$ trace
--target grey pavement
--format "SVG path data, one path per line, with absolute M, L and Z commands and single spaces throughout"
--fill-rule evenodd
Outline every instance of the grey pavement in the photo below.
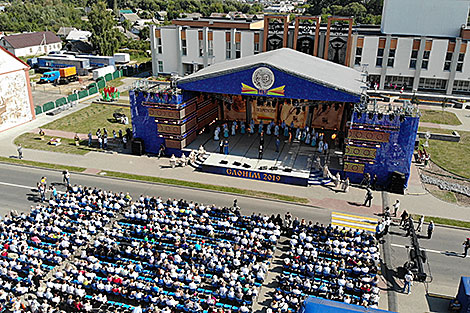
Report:
M 420 126 L 438 128 L 445 129 L 449 129 L 459 131 L 470 131 L 470 110 L 464 109 L 449 108 L 445 108 L 445 111 L 455 113 L 457 117 L 458 117 L 462 124 L 461 125 L 457 125 L 437 124 L 424 122 L 420 123 Z M 420 109 L 432 110 L 441 111 L 442 109 L 436 106 L 420 105 Z

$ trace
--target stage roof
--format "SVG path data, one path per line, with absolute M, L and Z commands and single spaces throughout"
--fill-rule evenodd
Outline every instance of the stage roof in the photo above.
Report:
M 359 312 L 364 313 L 381 313 L 392 312 L 378 309 L 368 308 L 361 306 L 353 304 L 348 304 L 343 302 L 339 302 L 315 297 L 308 297 L 305 301 L 303 307 L 300 311 L 300 313 L 355 313 Z
M 178 80 L 177 85 L 182 89 L 196 91 L 232 94 L 244 94 L 273 96 L 297 99 L 354 102 L 359 102 L 363 84 L 361 73 L 351 68 L 287 48 L 280 49 L 238 59 L 217 63 Z M 260 68 L 265 70 L 258 70 L 258 79 L 267 79 L 266 89 L 260 88 L 260 84 L 255 84 L 255 71 Z

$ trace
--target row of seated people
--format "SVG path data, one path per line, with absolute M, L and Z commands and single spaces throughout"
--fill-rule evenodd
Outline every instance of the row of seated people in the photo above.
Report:
M 249 312 L 269 268 L 275 246 L 280 234 L 279 227 L 269 222 L 261 216 L 245 217 L 240 215 L 236 209 L 200 205 L 174 200 L 162 201 L 158 198 L 140 197 L 124 214 L 123 219 L 104 229 L 73 263 L 72 267 L 66 268 L 64 273 L 53 278 L 49 283 L 50 297 L 54 290 L 70 290 L 73 297 L 81 297 L 85 289 L 85 297 L 106 297 L 107 301 L 137 308 L 141 305 L 151 312 L 155 310 L 163 310 L 169 306 L 174 311 L 189 312 L 217 312 L 224 311 Z M 92 306 L 100 302 L 91 299 Z
M 30 213 L 20 213 L 13 211 L 0 222 L 0 306 L 4 309 L 13 309 L 20 304 L 15 300 L 14 296 L 39 293 L 41 283 L 48 272 L 60 265 L 66 260 L 71 259 L 75 251 L 80 247 L 88 243 L 94 234 L 101 231 L 115 215 L 119 209 L 112 206 L 117 203 L 124 207 L 128 201 L 124 195 L 105 194 L 93 189 L 72 190 L 70 187 L 66 192 L 52 195 L 48 203 L 31 207 Z M 32 308 L 30 303 L 22 303 L 19 308 L 27 312 L 41 310 L 45 312 L 60 312 L 59 308 L 52 306 L 46 309 L 40 309 L 41 305 Z M 9 297 L 3 297 L 4 291 Z M 23 312 L 19 310 L 11 310 L 17 312 Z
M 377 307 L 379 299 L 379 293 L 377 273 L 380 265 L 380 260 L 377 242 L 372 234 L 368 232 L 330 225 L 325 226 L 319 223 L 308 222 L 294 218 L 286 222 L 291 238 L 289 244 L 291 248 L 284 259 L 284 271 L 278 278 L 279 287 L 269 308 L 269 312 L 285 312 L 289 310 L 298 310 L 300 305 L 307 296 L 312 296 L 324 298 L 371 307 Z

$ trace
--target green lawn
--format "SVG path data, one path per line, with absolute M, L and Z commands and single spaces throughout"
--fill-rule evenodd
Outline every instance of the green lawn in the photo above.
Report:
M 454 193 L 449 191 L 443 190 L 430 190 L 430 193 L 439 199 L 440 199 L 446 202 L 452 203 L 456 203 L 458 202 L 456 197 Z
M 32 149 L 50 151 L 63 153 L 67 153 L 78 154 L 83 155 L 91 151 L 97 151 L 97 149 L 87 147 L 87 139 L 83 139 L 80 144 L 80 146 L 76 146 L 74 140 L 63 138 L 61 138 L 61 144 L 58 146 L 50 145 L 49 142 L 52 137 L 48 136 L 44 136 L 44 140 L 40 140 L 39 135 L 32 133 L 24 133 L 15 139 L 15 145 L 22 144 L 23 148 Z
M 129 108 L 115 106 L 111 105 L 95 104 L 91 104 L 91 105 L 78 111 L 64 117 L 42 126 L 45 129 L 51 129 L 67 131 L 88 134 L 89 130 L 94 134 L 98 128 L 106 128 L 111 135 L 113 128 L 117 133 L 119 129 L 125 131 L 126 128 L 131 128 L 131 116 Z M 113 117 L 113 112 L 119 111 L 126 114 L 129 119 L 129 125 L 124 125 L 116 122 Z
M 460 143 L 435 140 L 429 140 L 429 146 L 427 149 L 431 156 L 431 160 L 438 165 L 446 170 L 455 174 L 466 178 L 470 178 L 470 163 L 467 158 L 470 154 L 470 132 L 463 131 L 459 131 L 461 138 Z M 424 139 L 420 139 L 420 144 L 424 143 Z
M 436 224 L 454 226 L 466 228 L 470 228 L 470 222 L 445 218 L 436 217 L 430 216 L 425 216 L 425 217 L 424 221 L 428 223 L 432 221 Z M 421 215 L 416 214 L 412 214 L 413 218 L 414 221 L 418 221 L 421 216 Z
M 5 157 L 0 157 L 0 162 L 6 163 L 17 164 L 33 166 L 51 169 L 62 170 L 68 169 L 69 171 L 76 172 L 82 172 L 86 170 L 86 168 L 70 166 L 65 166 L 56 164 L 48 163 L 33 161 L 22 159 L 11 158 Z
M 420 122 L 425 122 L 439 124 L 455 125 L 459 125 L 463 124 L 461 122 L 455 114 L 451 112 L 439 110 L 420 110 L 421 114 Z
M 418 131 L 422 132 L 426 132 L 428 131 L 432 133 L 439 134 L 452 134 L 453 130 L 449 129 L 429 128 L 431 127 L 420 127 L 419 126 Z
M 119 77 L 119 78 L 114 79 L 110 81 L 107 81 L 106 84 L 107 87 L 118 87 L 123 85 L 125 83 L 123 82 L 122 81 L 123 77 Z

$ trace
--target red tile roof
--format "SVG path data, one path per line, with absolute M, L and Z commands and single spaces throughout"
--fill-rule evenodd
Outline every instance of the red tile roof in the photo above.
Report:
M 41 44 L 49 44 L 60 43 L 61 39 L 54 33 L 49 31 L 42 32 L 28 33 L 17 34 L 3 37 L 3 39 L 9 43 L 14 49 L 24 48 L 26 47 L 37 46 Z

